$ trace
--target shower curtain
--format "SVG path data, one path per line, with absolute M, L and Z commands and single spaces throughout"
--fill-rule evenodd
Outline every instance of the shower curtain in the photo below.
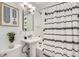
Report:
M 43 55 L 49 57 L 78 57 L 79 55 L 79 3 L 77 2 L 64 2 L 57 4 L 46 8 L 41 10 L 42 14 L 41 17 L 42 15 L 43 25 L 44 23 L 43 30 Z

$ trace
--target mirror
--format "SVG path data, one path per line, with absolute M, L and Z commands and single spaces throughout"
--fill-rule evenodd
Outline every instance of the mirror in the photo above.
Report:
M 34 31 L 34 11 L 36 10 L 31 10 L 33 9 L 25 6 L 27 5 L 24 5 L 23 14 L 23 31 Z

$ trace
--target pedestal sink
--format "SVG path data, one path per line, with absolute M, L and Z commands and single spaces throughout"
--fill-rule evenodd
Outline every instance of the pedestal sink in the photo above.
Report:
M 31 37 L 33 38 L 24 39 L 21 41 L 27 44 L 27 46 L 28 44 L 30 49 L 29 56 L 30 57 L 36 57 L 36 49 L 37 45 L 36 47 L 37 43 L 38 42 L 43 38 L 37 37 Z

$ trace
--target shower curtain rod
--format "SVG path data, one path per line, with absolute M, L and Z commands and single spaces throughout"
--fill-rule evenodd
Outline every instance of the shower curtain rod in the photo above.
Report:
M 63 2 L 53 5 L 40 9 L 41 10 L 45 9 L 56 6 L 61 4 L 68 3 L 66 2 Z

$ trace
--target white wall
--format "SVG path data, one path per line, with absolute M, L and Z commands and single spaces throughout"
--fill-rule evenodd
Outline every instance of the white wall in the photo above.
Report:
M 35 36 L 41 36 L 41 38 L 43 33 L 42 30 L 42 19 L 40 13 L 37 11 L 35 11 L 34 18 L 34 28 Z
M 19 42 L 22 37 L 21 38 L 22 25 L 22 15 L 21 11 L 22 13 L 22 9 L 17 3 L 13 3 L 9 2 L 11 3 L 7 2 L 7 4 L 8 4 L 19 9 L 19 27 L 12 27 L 4 26 L 0 26 L 0 51 L 2 49 L 6 49 L 10 44 L 10 42 L 8 40 L 7 33 L 10 32 L 15 32 L 16 33 L 15 42 L 19 43 Z M 19 34 L 20 34 L 20 35 L 19 36 Z

